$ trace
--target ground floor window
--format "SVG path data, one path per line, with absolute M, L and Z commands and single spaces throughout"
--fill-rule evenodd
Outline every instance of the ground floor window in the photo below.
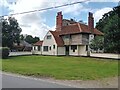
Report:
M 33 50 L 36 50 L 36 47 L 34 45 Z
M 38 51 L 41 51 L 41 46 L 38 46 Z
M 86 45 L 86 51 L 88 51 L 88 45 Z
M 49 50 L 51 50 L 51 46 L 50 45 Z
M 74 53 L 77 48 L 77 45 L 71 45 L 71 51 L 72 49 Z
M 48 51 L 48 46 L 43 46 L 43 51 Z
M 53 49 L 55 49 L 55 45 L 53 45 Z

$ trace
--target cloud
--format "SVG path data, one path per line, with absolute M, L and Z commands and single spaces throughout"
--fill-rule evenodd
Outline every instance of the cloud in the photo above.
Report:
M 4 6 L 5 7 L 9 6 L 8 2 L 5 0 L 0 0 L 0 6 Z
M 119 0 L 89 0 L 91 1 L 87 1 L 90 2 L 119 2 Z
M 16 15 L 14 16 L 18 21 L 22 29 L 22 34 L 29 34 L 33 36 L 37 36 L 41 38 L 42 40 L 44 36 L 50 28 L 49 26 L 44 24 L 45 20 L 45 18 L 41 16 L 43 12 L 33 12 L 35 13 L 31 13 L 20 15 Z M 9 9 L 13 11 L 9 13 L 11 14 L 12 13 L 18 13 L 25 12 L 33 10 L 37 10 L 43 8 L 48 7 L 48 3 L 50 2 L 45 2 L 45 0 L 34 0 L 36 1 L 32 0 L 28 1 L 30 0 L 18 0 L 16 4 L 17 5 L 9 5 Z
M 20 25 L 22 29 L 22 34 L 29 34 L 31 35 L 40 37 L 42 40 L 45 34 L 46 34 L 48 30 L 55 30 L 55 26 L 50 27 L 44 23 L 46 22 L 44 21 L 47 21 L 47 17 L 42 16 L 48 11 L 43 11 L 41 12 L 37 12 L 26 14 L 21 15 L 17 15 L 13 16 L 18 20 L 18 22 Z M 12 5 L 7 2 L 7 0 L 0 0 L 0 5 L 3 5 L 10 8 L 9 9 L 11 12 L 8 14 L 15 13 L 19 13 L 33 10 L 37 10 L 45 8 L 52 7 L 65 4 L 76 2 L 78 2 L 78 0 L 22 0 L 17 0 L 16 4 L 12 4 Z M 87 9 L 81 4 L 75 4 L 77 5 L 63 7 L 61 8 L 54 9 L 51 11 L 62 11 L 64 15 L 65 14 L 70 14 L 70 13 L 74 15 L 76 15 L 80 14 L 80 11 L 87 11 L 87 12 L 91 9 Z M 98 20 L 103 14 L 104 13 L 110 10 L 106 9 L 102 9 L 104 10 L 99 10 L 95 12 L 95 19 Z M 107 1 L 109 0 L 90 0 L 94 2 L 95 1 L 97 2 L 102 1 Z M 114 2 L 118 0 L 113 0 Z M 80 1 L 85 1 L 83 0 L 79 0 Z M 6 3 L 3 3 L 4 2 Z
M 31 35 L 40 37 L 42 40 L 44 36 L 47 32 L 47 31 L 53 29 L 51 30 L 55 30 L 55 26 L 51 27 L 49 27 L 49 26 L 45 24 L 46 18 L 41 16 L 47 11 L 42 11 L 44 12 L 38 12 L 26 14 L 20 15 L 16 15 L 14 16 L 18 21 L 22 29 L 22 34 L 29 34 Z M 68 3 L 75 2 L 78 0 L 58 0 L 60 1 L 53 0 L 49 1 L 51 0 L 18 0 L 15 5 L 8 4 L 9 8 L 10 11 L 12 11 L 8 14 L 19 13 L 29 11 L 43 9 L 43 8 L 52 7 L 65 4 Z M 53 11 L 63 11 L 63 13 L 73 13 L 74 10 L 74 14 L 77 14 L 78 10 L 84 6 L 80 5 L 73 5 L 72 7 L 70 6 L 60 8 L 56 9 L 53 9 Z
M 63 14 L 66 14 L 66 13 L 73 13 L 74 15 L 77 15 L 80 14 L 80 12 L 79 13 L 80 9 L 82 9 L 83 7 L 82 4 L 76 4 L 76 5 L 68 6 L 68 7 L 63 7 L 58 9 L 58 10 L 63 12 Z M 74 13 L 73 12 L 74 12 Z
M 105 8 L 104 8 L 97 10 L 94 14 L 95 21 L 98 22 L 99 20 L 100 19 L 101 19 L 104 14 L 112 10 L 112 8 L 107 7 Z

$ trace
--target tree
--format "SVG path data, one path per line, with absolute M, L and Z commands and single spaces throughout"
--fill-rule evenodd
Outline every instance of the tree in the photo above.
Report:
M 99 52 L 99 50 L 103 50 L 104 40 L 105 39 L 101 36 L 97 36 L 91 41 L 90 48 L 93 50 Z
M 24 40 L 30 44 L 33 44 L 40 40 L 39 37 L 32 37 L 32 35 L 26 35 L 26 37 L 25 37 L 22 35 L 21 34 L 21 39 L 25 38 L 24 39 Z
M 34 39 L 33 43 L 35 43 L 39 41 L 40 40 L 39 37 L 34 37 Z
M 7 21 L 7 19 L 3 19 L 2 22 L 2 45 L 3 47 L 7 47 L 12 48 L 13 47 L 13 43 L 17 43 L 19 46 L 20 40 L 20 38 L 19 37 L 22 30 L 19 26 L 18 22 L 17 21 L 14 17 L 9 17 Z
M 33 43 L 33 37 L 31 35 L 27 35 L 25 39 L 25 41 L 31 44 Z
M 102 20 L 101 18 L 97 24 L 96 23 L 96 28 L 100 30 L 104 33 L 104 48 L 105 52 L 116 53 L 120 53 L 120 38 L 119 34 L 120 36 L 120 31 L 118 26 L 120 25 L 118 25 L 120 22 L 120 17 L 118 13 L 120 12 L 120 6 L 116 6 L 118 7 L 114 7 L 113 10 L 103 15 Z

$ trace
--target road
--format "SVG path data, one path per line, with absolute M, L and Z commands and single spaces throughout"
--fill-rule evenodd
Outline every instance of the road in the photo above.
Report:
M 71 88 L 73 87 L 69 86 L 57 83 L 48 81 L 43 79 L 39 79 L 30 77 L 21 76 L 9 74 L 4 74 L 3 72 L 2 77 L 2 88 Z

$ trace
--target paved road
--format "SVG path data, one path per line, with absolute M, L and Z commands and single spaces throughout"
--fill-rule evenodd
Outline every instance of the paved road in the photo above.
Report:
M 70 86 L 68 86 L 56 83 L 44 80 L 40 79 L 38 79 L 27 77 L 14 75 L 6 74 L 2 74 L 2 88 L 73 88 Z

